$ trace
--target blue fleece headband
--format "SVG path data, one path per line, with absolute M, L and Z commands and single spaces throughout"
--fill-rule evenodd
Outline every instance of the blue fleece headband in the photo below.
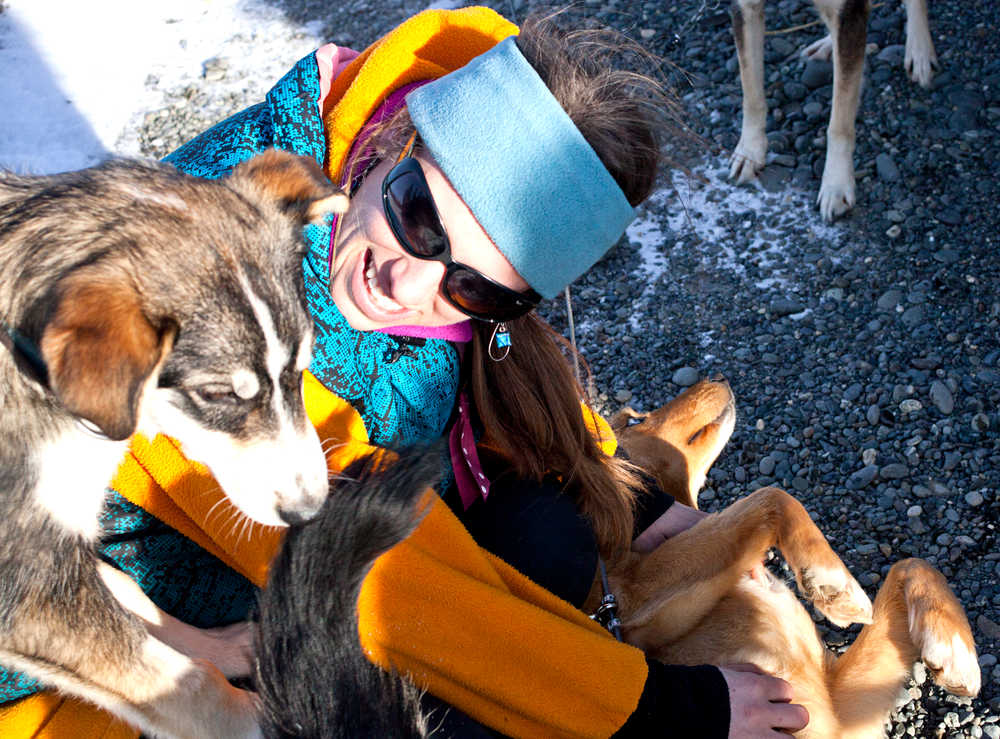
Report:
M 550 299 L 600 259 L 619 240 L 635 213 L 616 181 L 516 45 L 511 36 L 456 71 L 408 93 L 406 101 L 413 122 L 434 159 L 487 234 L 521 276 L 541 295 Z

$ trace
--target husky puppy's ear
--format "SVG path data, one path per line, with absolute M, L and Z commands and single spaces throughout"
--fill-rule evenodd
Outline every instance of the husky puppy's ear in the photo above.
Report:
M 139 293 L 127 275 L 94 264 L 73 271 L 59 282 L 54 291 L 55 302 L 43 329 L 39 346 L 48 371 L 51 390 L 69 412 L 94 424 L 110 439 L 123 440 L 136 430 L 140 400 L 146 384 L 172 346 L 175 329 L 171 321 L 161 328 L 154 326 L 142 310 Z
M 320 223 L 326 214 L 347 212 L 349 197 L 328 179 L 320 166 L 310 157 L 296 155 L 276 149 L 270 149 L 236 166 L 231 178 L 252 182 L 267 195 L 277 200 L 281 209 L 304 223 Z

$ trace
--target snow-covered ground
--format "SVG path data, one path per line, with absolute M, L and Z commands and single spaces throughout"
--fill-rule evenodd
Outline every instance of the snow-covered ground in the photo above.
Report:
M 7 0 L 0 15 L 0 167 L 35 174 L 72 170 L 95 164 L 109 153 L 139 154 L 137 129 L 144 113 L 162 107 L 163 91 L 176 89 L 211 74 L 210 60 L 224 58 L 228 70 L 226 78 L 242 86 L 258 84 L 262 95 L 295 61 L 319 45 L 318 26 L 292 27 L 279 10 L 252 0 L 175 0 L 165 3 L 130 0 L 90 0 L 84 3 L 61 0 Z

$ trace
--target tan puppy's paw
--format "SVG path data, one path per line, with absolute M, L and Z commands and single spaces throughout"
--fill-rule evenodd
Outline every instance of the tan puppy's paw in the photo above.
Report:
M 803 567 L 800 577 L 800 585 L 803 593 L 830 622 L 841 628 L 848 626 L 853 623 L 871 624 L 873 616 L 872 603 L 859 584 L 838 558 L 838 567 L 814 566 Z
M 911 641 L 919 650 L 921 658 L 931 671 L 936 682 L 950 692 L 959 695 L 976 696 L 981 688 L 981 675 L 971 628 L 961 605 L 939 572 L 922 559 L 904 560 L 907 575 L 904 589 Z

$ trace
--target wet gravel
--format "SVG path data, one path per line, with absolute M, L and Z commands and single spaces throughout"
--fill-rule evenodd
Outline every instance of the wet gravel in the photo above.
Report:
M 1000 265 L 997 208 L 1000 186 L 994 173 L 1000 137 L 1000 56 L 989 2 L 938 0 L 931 5 L 931 28 L 941 67 L 931 91 L 910 84 L 902 68 L 904 12 L 896 2 L 873 8 L 855 155 L 859 203 L 847 217 L 827 226 L 815 210 L 831 94 L 829 64 L 801 60 L 796 51 L 823 34 L 821 26 L 767 36 L 766 54 L 770 162 L 758 183 L 738 188 L 726 182 L 726 159 L 739 137 L 740 91 L 726 5 L 716 0 L 679 2 L 578 2 L 578 12 L 626 31 L 678 65 L 668 74 L 682 102 L 685 119 L 702 143 L 674 152 L 687 168 L 664 173 L 661 186 L 621 245 L 572 288 L 577 339 L 593 373 L 597 405 L 610 412 L 625 404 L 651 410 L 706 373 L 723 373 L 736 393 L 740 419 L 701 496 L 702 508 L 715 509 L 764 484 L 778 484 L 799 497 L 871 596 L 896 560 L 916 554 L 939 566 L 967 609 L 979 650 L 984 682 L 981 696 L 973 701 L 951 697 L 934 685 L 921 665 L 903 690 L 887 733 L 892 736 L 1000 738 L 1000 552 L 996 543 L 1000 509 Z M 224 60 L 208 61 L 201 81 L 164 91 L 164 107 L 141 120 L 138 134 L 144 153 L 159 157 L 217 120 L 258 99 L 271 81 L 229 79 Z M 274 0 L 271 4 L 321 38 L 361 48 L 427 3 L 305 0 Z M 766 5 L 767 29 L 782 31 L 817 19 L 809 2 L 783 0 Z M 486 2 L 515 20 L 536 6 L 531 1 Z M 543 311 L 561 330 L 567 327 L 565 304 L 557 299 Z M 818 624 L 833 647 L 844 647 L 853 634 Z

